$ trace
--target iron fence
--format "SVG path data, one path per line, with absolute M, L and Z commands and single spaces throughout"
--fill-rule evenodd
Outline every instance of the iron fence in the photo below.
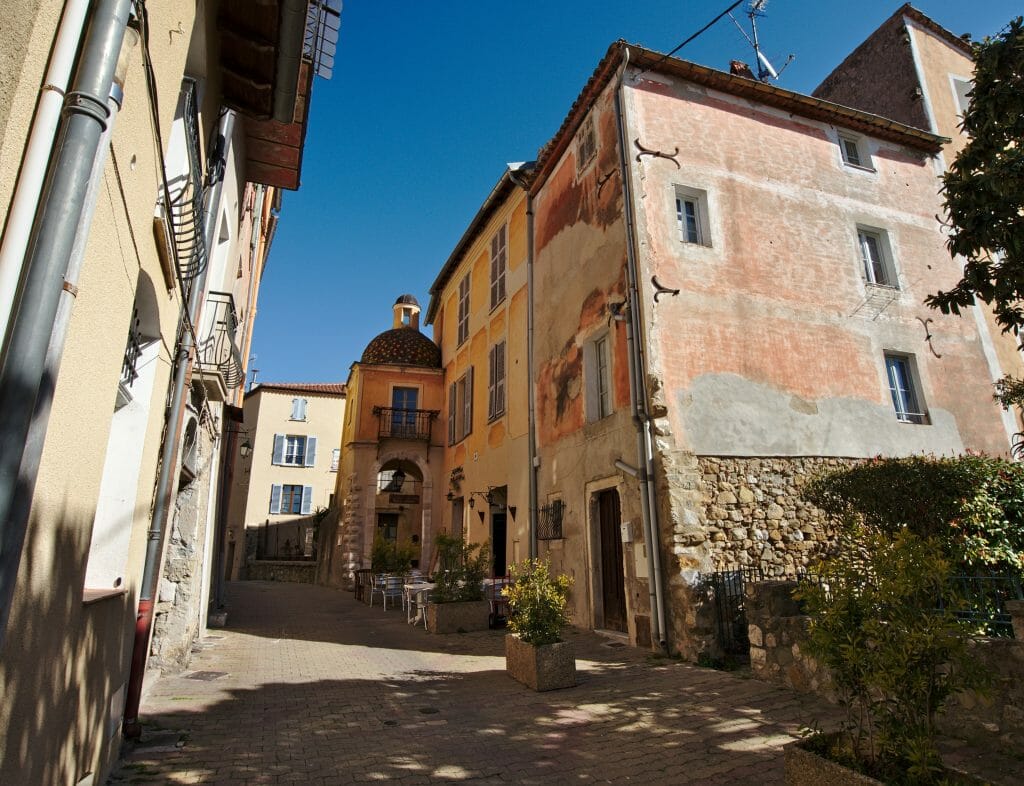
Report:
M 564 507 L 562 500 L 554 500 L 550 504 L 542 506 L 539 510 L 537 540 L 554 540 L 563 538 L 562 526 Z
M 705 580 L 710 593 L 715 616 L 716 639 L 720 648 L 725 655 L 738 660 L 745 660 L 749 658 L 749 643 L 744 594 L 746 583 L 765 581 L 764 571 L 759 567 L 738 567 L 731 569 L 707 574 Z
M 431 437 L 432 423 L 439 413 L 435 410 L 407 409 L 387 407 L 374 407 L 373 412 L 379 419 L 378 438 L 391 438 L 430 441 Z

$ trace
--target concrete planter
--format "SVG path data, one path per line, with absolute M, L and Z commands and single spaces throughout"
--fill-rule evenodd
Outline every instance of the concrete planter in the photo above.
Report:
M 537 646 L 523 641 L 514 635 L 507 635 L 505 639 L 506 653 L 506 670 L 510 676 L 536 691 L 546 691 L 576 686 L 576 680 L 574 648 L 572 642 L 565 641 L 552 644 Z
M 442 634 L 488 630 L 490 606 L 487 600 L 441 603 L 429 603 L 425 608 L 426 612 L 427 630 L 432 633 L 438 633 Z

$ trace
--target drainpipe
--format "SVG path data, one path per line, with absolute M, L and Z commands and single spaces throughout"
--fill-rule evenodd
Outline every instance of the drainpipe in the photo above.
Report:
M 618 74 L 614 102 L 616 116 L 627 242 L 627 344 L 630 367 L 630 396 L 633 418 L 637 431 L 637 451 L 641 488 L 641 515 L 647 549 L 647 556 L 652 617 L 652 638 L 657 641 L 662 650 L 667 651 L 666 622 L 660 559 L 660 542 L 657 501 L 654 483 L 652 428 L 646 385 L 642 342 L 643 338 L 636 252 L 636 232 L 633 220 L 633 200 L 631 188 L 631 177 L 626 144 L 626 120 L 623 108 L 624 78 L 629 62 L 630 49 L 624 48 L 623 63 Z
M 533 197 L 527 185 L 517 177 L 515 172 L 509 168 L 509 178 L 526 193 L 527 241 L 527 367 L 528 389 L 528 427 L 529 495 L 529 557 L 534 560 L 538 555 L 538 478 L 539 460 L 537 456 L 536 435 L 536 419 L 534 377 L 534 219 Z
M 39 92 L 38 106 L 25 150 L 21 169 L 6 221 L 0 253 L 0 345 L 6 335 L 36 211 L 64 102 L 66 90 L 82 33 L 90 0 L 68 0 L 62 16 L 49 65 Z
M 38 460 L 22 467 L 22 458 L 34 458 L 25 453 L 41 391 L 48 399 L 55 381 L 47 373 L 46 364 L 64 282 L 73 252 L 79 222 L 84 213 L 90 178 L 102 136 L 109 119 L 108 99 L 128 20 L 131 0 L 97 0 L 85 35 L 71 91 L 66 96 L 63 113 L 24 262 L 20 292 L 12 309 L 7 349 L 0 372 L 0 645 L 4 638 L 29 517 L 14 514 L 29 507 L 38 473 Z M 46 417 L 33 426 L 46 434 Z
M 189 330 L 184 330 L 180 341 L 170 406 L 168 410 L 151 526 L 149 530 L 136 624 L 134 648 L 125 707 L 123 730 L 126 737 L 136 740 L 141 734 L 138 712 L 153 619 L 154 603 L 159 579 L 164 539 L 170 511 L 173 475 L 177 462 L 178 437 L 185 408 L 185 396 L 191 363 L 192 338 Z M 229 109 L 222 116 L 207 166 L 208 178 L 204 217 L 203 243 L 207 251 L 214 246 L 216 220 L 220 205 L 226 157 L 234 125 L 235 113 Z M 197 324 L 209 263 L 202 266 L 191 286 L 185 316 L 193 325 Z

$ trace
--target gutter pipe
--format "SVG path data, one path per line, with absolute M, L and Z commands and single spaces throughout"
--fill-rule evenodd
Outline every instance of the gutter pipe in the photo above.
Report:
M 272 103 L 272 111 L 273 119 L 279 122 L 289 124 L 294 122 L 295 107 L 298 94 L 298 82 L 303 50 L 306 25 L 308 0 L 284 0 L 280 8 L 278 37 L 279 47 L 275 71 L 275 88 Z
M 7 332 L 33 224 L 33 220 L 39 205 L 42 188 L 67 89 L 83 29 L 90 0 L 68 0 L 56 35 L 53 52 L 39 93 L 38 104 L 25 151 L 16 187 L 7 217 L 0 252 L 0 345 Z
M 637 283 L 636 232 L 633 220 L 633 202 L 630 167 L 626 151 L 626 119 L 623 110 L 624 76 L 629 63 L 630 50 L 624 46 L 623 62 L 618 75 L 614 99 L 624 205 L 624 216 L 627 239 L 627 301 L 628 305 L 627 344 L 630 367 L 630 396 L 634 422 L 637 429 L 637 449 L 641 487 L 641 515 L 647 549 L 650 599 L 652 612 L 652 637 L 663 651 L 667 651 L 666 621 L 660 559 L 660 543 L 657 501 L 654 484 L 653 445 L 643 356 L 640 296 Z
M 71 263 L 79 222 L 85 213 L 90 177 L 110 114 L 107 104 L 129 16 L 131 0 L 96 0 L 82 43 L 81 56 L 64 107 L 25 258 L 20 289 L 12 308 L 7 348 L 0 371 L 0 646 L 4 639 L 29 519 L 19 513 L 29 508 L 38 473 L 38 462 L 32 461 L 22 468 L 22 457 L 33 459 L 28 444 L 31 429 L 46 435 L 49 403 L 40 401 L 41 391 L 48 400 L 56 380 L 51 378 L 46 365 L 66 274 Z M 46 416 L 32 424 L 39 403 Z
M 185 395 L 191 367 L 190 356 L 193 347 L 191 332 L 184 329 L 177 354 L 171 402 L 168 411 L 161 454 L 152 523 L 149 530 L 136 624 L 134 647 L 124 715 L 123 731 L 126 738 L 137 739 L 141 734 L 138 713 L 153 619 L 154 601 L 159 579 L 164 540 L 170 511 L 174 470 L 177 464 L 178 436 L 185 407 Z M 235 113 L 228 109 L 222 116 L 207 164 L 208 178 L 204 216 L 203 239 L 205 254 L 213 247 L 217 215 L 220 205 L 226 157 L 235 122 Z M 197 324 L 209 264 L 204 264 L 192 283 L 182 323 Z
M 538 481 L 539 459 L 537 455 L 536 436 L 536 413 L 534 379 L 534 263 L 535 259 L 534 244 L 534 218 L 533 197 L 527 185 L 517 177 L 516 172 L 509 168 L 509 179 L 526 192 L 527 208 L 526 214 L 527 220 L 527 366 L 528 388 L 528 438 L 529 484 L 529 557 L 534 560 L 538 555 Z

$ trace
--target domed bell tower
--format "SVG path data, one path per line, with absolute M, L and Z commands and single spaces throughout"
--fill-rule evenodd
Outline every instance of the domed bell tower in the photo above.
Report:
M 410 327 L 419 331 L 419 321 L 420 307 L 415 297 L 409 294 L 404 294 L 397 299 L 393 307 L 394 316 L 393 321 L 393 329 L 404 327 Z

